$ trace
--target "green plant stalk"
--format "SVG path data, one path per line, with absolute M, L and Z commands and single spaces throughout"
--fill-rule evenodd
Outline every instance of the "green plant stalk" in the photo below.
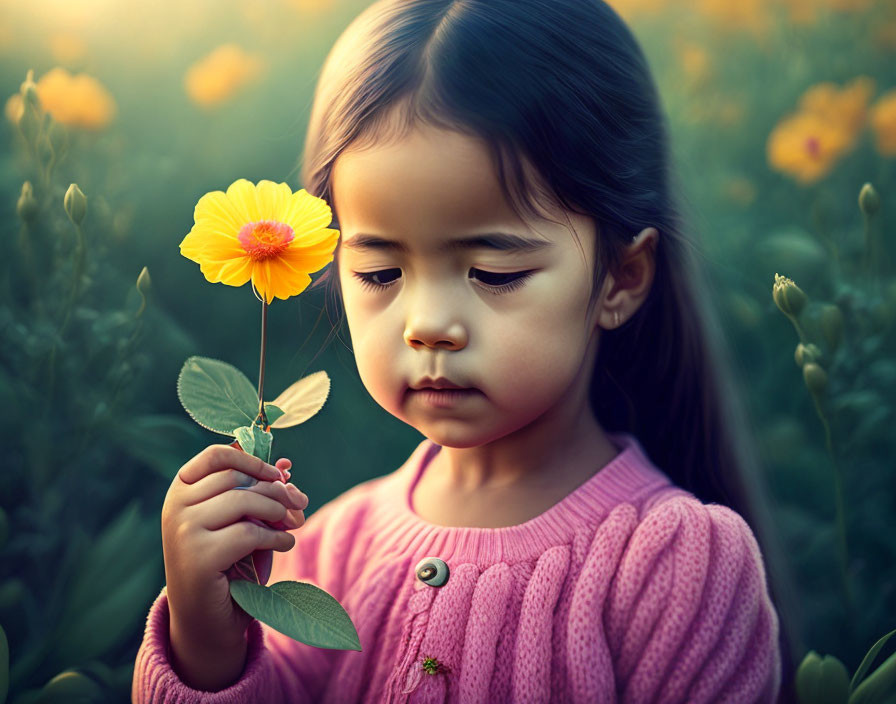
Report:
M 255 422 L 260 422 L 260 428 L 265 429 L 268 424 L 264 408 L 263 395 L 264 375 L 265 367 L 266 333 L 267 317 L 268 305 L 266 299 L 262 298 L 262 318 L 261 331 L 260 360 L 258 390 L 259 406 L 258 416 L 256 417 Z
M 57 332 L 57 338 L 61 338 L 67 326 L 75 303 L 80 292 L 81 283 L 86 265 L 86 243 L 84 233 L 80 225 L 76 225 L 78 237 L 77 256 L 74 275 L 70 294 L 63 320 Z M 55 339 L 49 355 L 47 400 L 49 405 L 52 405 L 52 400 L 55 377 L 55 362 L 57 347 Z
M 838 537 L 838 552 L 840 559 L 840 575 L 850 623 L 854 623 L 854 613 L 855 605 L 848 572 L 848 554 L 842 474 L 833 449 L 830 427 L 817 398 L 814 394 L 812 396 L 816 411 L 824 427 L 826 448 L 831 459 L 833 469 L 835 493 L 835 506 Z
M 808 339 L 806 334 L 799 321 L 796 317 L 789 314 L 786 314 L 791 321 L 794 327 L 798 334 L 801 343 L 805 345 L 808 344 Z

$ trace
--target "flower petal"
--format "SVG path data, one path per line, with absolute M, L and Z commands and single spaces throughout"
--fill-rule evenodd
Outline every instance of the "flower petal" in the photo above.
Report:
M 186 257 L 196 261 L 201 257 L 207 254 L 216 258 L 230 258 L 242 256 L 247 256 L 246 251 L 242 248 L 237 239 L 208 227 L 195 225 L 180 244 L 180 251 Z
M 194 210 L 194 219 L 197 224 L 207 225 L 225 233 L 232 233 L 232 237 L 236 237 L 242 227 L 249 221 L 244 219 L 240 211 L 232 200 L 227 197 L 223 191 L 213 191 L 201 197 Z
M 243 223 L 256 222 L 262 219 L 260 215 L 256 193 L 256 186 L 246 179 L 238 179 L 231 184 L 227 190 L 226 195 L 233 207 L 239 213 L 239 218 Z
M 280 222 L 284 222 L 283 217 L 286 208 L 292 196 L 292 191 L 286 183 L 275 183 L 269 180 L 260 180 L 256 189 L 256 197 L 261 218 Z
M 294 230 L 296 239 L 302 240 L 316 233 L 330 224 L 332 220 L 332 212 L 330 206 L 322 199 L 312 196 L 303 188 L 292 195 L 283 213 L 281 221 L 291 226 Z
M 273 295 L 279 298 L 284 299 L 300 294 L 311 282 L 311 277 L 303 271 L 290 267 L 288 263 L 281 259 L 272 259 L 269 263 L 270 280 L 273 286 Z

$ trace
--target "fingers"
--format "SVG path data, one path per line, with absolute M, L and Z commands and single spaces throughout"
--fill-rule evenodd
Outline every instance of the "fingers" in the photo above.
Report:
M 279 469 L 260 459 L 229 445 L 216 444 L 207 447 L 192 458 L 184 465 L 180 469 L 177 476 L 185 484 L 193 484 L 207 476 L 223 469 L 237 469 L 258 479 L 267 481 L 283 479 Z
M 290 551 L 295 544 L 295 538 L 292 533 L 267 528 L 246 520 L 227 526 L 215 532 L 215 537 L 221 539 L 215 544 L 227 546 L 228 558 L 223 561 L 232 563 L 242 555 L 246 555 L 255 550 L 271 549 L 282 552 Z M 231 561 L 230 556 L 233 555 L 237 555 Z
M 250 490 L 246 491 L 226 491 L 189 508 L 190 520 L 196 524 L 210 531 L 216 531 L 246 518 L 253 518 L 271 523 L 289 520 L 289 511 L 285 505 L 276 499 Z
M 224 469 L 206 476 L 193 484 L 182 487 L 180 497 L 183 506 L 191 506 L 200 503 L 229 490 L 238 490 L 259 493 L 279 501 L 289 508 L 307 508 L 307 496 L 299 492 L 293 484 L 286 485 L 279 480 L 271 481 L 259 481 L 254 477 L 235 469 Z

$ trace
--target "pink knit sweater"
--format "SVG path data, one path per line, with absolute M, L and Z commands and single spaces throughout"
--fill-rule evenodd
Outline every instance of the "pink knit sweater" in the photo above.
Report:
M 400 469 L 357 485 L 315 511 L 295 533 L 296 545 L 289 553 L 276 552 L 269 585 L 282 580 L 310 581 L 341 602 L 358 630 L 362 651 L 318 649 L 296 641 L 253 619 L 248 632 L 247 662 L 240 678 L 226 689 L 212 693 L 188 688 L 172 668 L 168 659 L 169 615 L 164 587 L 149 611 L 144 639 L 136 657 L 132 702 L 232 703 L 329 702 L 590 702 L 775 702 L 782 681 L 777 615 L 768 593 L 762 556 L 752 531 L 739 514 L 719 504 L 705 504 L 675 485 L 648 458 L 634 435 L 609 433 L 621 453 L 553 507 L 521 525 L 499 528 L 452 527 L 430 524 L 414 514 L 410 493 L 439 446 L 424 439 Z M 438 558 L 448 569 L 448 580 L 440 587 L 414 569 L 423 558 Z M 425 655 L 445 666 L 433 674 L 421 667 Z

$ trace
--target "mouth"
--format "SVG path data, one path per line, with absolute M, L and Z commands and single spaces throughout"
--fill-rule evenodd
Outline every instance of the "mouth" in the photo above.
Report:
M 470 400 L 482 394 L 479 390 L 474 388 L 445 388 L 441 389 L 430 387 L 422 387 L 418 389 L 412 388 L 408 388 L 407 393 L 409 398 L 417 402 L 433 408 L 449 408 L 455 405 Z

